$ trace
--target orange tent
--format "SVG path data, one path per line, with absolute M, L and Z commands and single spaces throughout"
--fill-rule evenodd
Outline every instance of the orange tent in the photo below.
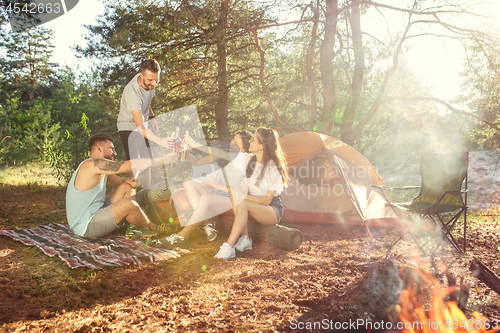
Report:
M 369 161 L 353 148 L 338 140 L 325 135 L 311 132 L 298 132 L 286 135 L 280 139 L 288 164 L 288 168 L 291 181 L 281 195 L 285 210 L 282 220 L 286 222 L 313 223 L 332 223 L 365 224 L 383 226 L 389 226 L 393 224 L 395 216 L 392 210 L 386 206 L 383 198 L 378 190 L 371 185 L 384 185 L 383 181 Z

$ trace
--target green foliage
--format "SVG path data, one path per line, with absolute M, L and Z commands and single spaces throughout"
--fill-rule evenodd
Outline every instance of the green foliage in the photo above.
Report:
M 57 65 L 49 62 L 52 52 L 54 46 L 50 43 L 53 36 L 53 31 L 40 27 L 38 27 L 21 32 L 12 32 L 4 37 L 0 42 L 0 47 L 5 49 L 6 53 L 6 58 L 0 61 L 0 68 L 2 69 L 1 80 L 5 81 L 2 88 L 12 97 L 18 97 L 22 103 L 32 103 L 38 98 L 50 98 L 51 88 L 57 85 L 54 69 Z
M 98 63 L 98 72 L 101 76 L 105 89 L 113 87 L 121 92 L 125 84 L 137 73 L 139 64 L 146 58 L 155 58 L 163 66 L 160 78 L 162 84 L 158 85 L 152 107 L 158 114 L 190 104 L 196 104 L 205 132 L 209 138 L 216 135 L 215 120 L 215 110 L 220 93 L 217 81 L 219 66 L 219 51 L 221 36 L 226 37 L 227 73 L 229 84 L 229 95 L 230 115 L 227 120 L 231 129 L 252 127 L 271 123 L 271 118 L 256 79 L 260 69 L 256 66 L 260 59 L 255 47 L 252 35 L 244 30 L 272 22 L 266 15 L 267 5 L 257 7 L 252 1 L 230 2 L 226 27 L 220 26 L 220 0 L 210 1 L 190 1 L 180 5 L 175 1 L 159 1 L 151 4 L 137 1 L 130 2 L 118 1 L 108 5 L 105 14 L 97 25 L 89 27 L 92 38 L 86 48 L 79 48 L 80 53 L 88 57 L 105 58 L 109 61 Z M 264 47 L 273 47 L 272 42 L 265 42 Z M 148 22 L 147 26 L 141 22 Z
M 82 271 L 82 277 L 90 279 L 96 278 L 98 276 L 99 272 L 97 270 L 90 269 Z
M 60 68 L 48 61 L 53 47 L 51 43 L 52 31 L 39 27 L 20 33 L 8 33 L 2 31 L 0 45 L 8 56 L 0 61 L 0 66 L 3 70 L 0 76 L 0 165 L 22 164 L 34 161 L 42 162 L 43 167 L 47 164 L 52 168 L 59 183 L 65 183 L 81 161 L 88 156 L 88 137 L 94 132 L 115 132 L 114 121 L 111 114 L 102 110 L 99 104 L 105 97 L 96 98 L 98 92 L 91 76 L 85 75 L 78 79 L 70 68 Z
M 473 110 L 473 114 L 477 117 L 474 123 L 474 128 L 469 132 L 468 141 L 470 149 L 479 150 L 493 150 L 500 151 L 500 130 L 497 129 L 500 122 L 500 53 L 498 46 L 500 37 L 495 26 L 494 33 L 490 35 L 490 40 L 474 39 L 466 44 L 467 50 L 465 69 L 461 74 L 463 79 L 462 90 L 462 97 L 459 101 Z
M 90 130 L 87 125 L 89 118 L 83 112 L 80 122 L 67 129 L 64 137 L 58 137 L 47 145 L 45 153 L 51 168 L 54 172 L 58 183 L 62 185 L 67 183 L 78 166 L 80 162 L 88 158 L 89 153 L 87 147 L 88 140 L 90 136 Z
M 89 27 L 89 44 L 77 48 L 82 55 L 96 59 L 96 71 L 77 77 L 69 68 L 60 68 L 50 62 L 52 32 L 39 27 L 23 33 L 10 33 L 0 29 L 0 46 L 8 57 L 0 60 L 0 164 L 23 163 L 32 159 L 50 163 L 63 183 L 86 155 L 86 140 L 91 133 L 102 132 L 116 134 L 115 124 L 123 88 L 137 72 L 140 62 L 146 58 L 156 58 L 162 66 L 161 82 L 156 89 L 152 107 L 159 114 L 193 103 L 197 106 L 201 122 L 208 139 L 217 139 L 216 113 L 224 88 L 218 85 L 222 69 L 227 68 L 229 113 L 226 118 L 229 130 L 254 129 L 259 126 L 278 127 L 263 88 L 263 82 L 267 87 L 272 101 L 284 123 L 306 130 L 326 131 L 326 122 L 333 120 L 335 126 L 327 134 L 342 139 L 366 118 L 369 122 L 353 135 L 351 144 L 366 156 L 375 161 L 402 155 L 417 156 L 423 150 L 498 147 L 500 135 L 489 127 L 480 126 L 471 133 L 469 143 L 460 140 L 470 128 L 470 122 L 426 102 L 387 102 L 386 96 L 432 95 L 430 91 L 418 84 L 419 80 L 404 64 L 405 48 L 396 54 L 405 22 L 399 26 L 386 17 L 392 32 L 381 37 L 375 36 L 377 32 L 364 31 L 362 49 L 364 65 L 359 105 L 350 110 L 355 72 L 352 16 L 348 1 L 339 1 L 336 42 L 327 61 L 335 82 L 334 91 L 323 91 L 320 48 L 325 42 L 326 3 L 305 1 L 182 1 L 162 0 L 153 2 L 116 0 L 106 2 L 106 10 L 96 25 Z M 492 123 L 498 123 L 498 80 L 495 49 L 479 45 L 471 46 L 469 81 L 474 85 L 466 99 L 475 100 L 477 113 Z M 417 20 L 431 5 L 431 1 L 421 1 L 415 10 L 422 12 L 412 18 L 411 34 L 415 34 L 417 25 L 423 36 L 430 31 L 424 21 Z M 330 118 L 320 122 L 327 94 L 336 94 L 335 106 Z M 313 40 L 313 10 L 317 4 L 319 12 L 318 28 Z M 311 55 L 311 80 L 306 76 L 307 54 Z M 368 18 L 369 6 L 361 6 L 361 21 Z M 456 9 L 455 5 L 437 1 L 445 6 L 441 10 Z M 399 63 L 389 80 L 387 74 L 394 63 Z M 391 9 L 374 5 L 382 15 Z M 312 99 L 311 82 L 315 85 L 316 100 Z M 221 7 L 228 4 L 226 22 Z M 400 4 L 402 15 L 407 15 L 409 9 Z M 314 103 L 317 111 L 316 121 L 311 115 Z M 226 54 L 226 64 L 220 64 L 221 54 Z M 117 149 L 122 150 L 117 139 Z
M 496 124 L 500 123 L 500 79 L 497 74 L 493 72 L 488 75 L 481 78 L 476 78 L 476 83 L 482 85 L 482 91 L 478 95 L 476 91 L 473 107 L 478 115 L 485 121 L 491 124 Z M 470 132 L 470 144 L 473 149 L 484 149 L 500 151 L 500 131 L 489 126 L 483 122 L 477 122 L 477 126 Z

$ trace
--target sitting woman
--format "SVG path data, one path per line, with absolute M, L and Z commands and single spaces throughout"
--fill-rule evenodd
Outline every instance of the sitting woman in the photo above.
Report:
M 279 143 L 277 132 L 271 129 L 263 128 L 258 128 L 250 143 L 249 152 L 255 154 L 251 158 L 246 170 L 246 176 L 243 186 L 242 191 L 232 190 L 235 200 L 241 200 L 235 208 L 235 217 L 232 229 L 227 242 L 223 243 L 215 257 L 222 259 L 235 258 L 235 250 L 242 251 L 252 249 L 252 241 L 248 236 L 247 222 L 250 214 L 257 222 L 266 225 L 273 225 L 279 222 L 284 212 L 284 208 L 280 198 L 280 194 L 288 180 L 287 167 L 283 152 Z
M 208 183 L 214 189 L 212 191 L 199 182 L 191 178 L 187 178 L 183 183 L 186 194 L 191 205 L 194 209 L 185 227 L 178 233 L 160 240 L 163 244 L 174 245 L 180 245 L 186 240 L 190 233 L 194 230 L 202 223 L 205 224 L 203 228 L 209 241 L 215 240 L 217 236 L 214 222 L 207 219 L 213 216 L 218 215 L 232 208 L 231 200 L 228 192 L 228 188 L 240 188 L 245 176 L 245 169 L 249 161 L 251 156 L 247 153 L 252 135 L 250 132 L 241 130 L 235 133 L 231 142 L 230 153 L 218 149 L 199 145 L 187 136 L 185 140 L 190 146 L 209 153 L 209 156 L 203 157 L 197 160 L 189 160 L 194 165 L 200 165 L 200 160 L 210 158 L 205 163 L 219 159 L 219 165 L 221 168 L 216 171 L 219 181 L 214 177 L 208 178 Z

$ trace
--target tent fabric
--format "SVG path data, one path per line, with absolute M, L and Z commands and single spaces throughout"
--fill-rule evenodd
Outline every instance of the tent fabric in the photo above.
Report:
M 392 226 L 396 217 L 392 209 L 386 206 L 386 202 L 379 191 L 371 185 L 384 185 L 383 181 L 369 161 L 353 148 L 339 140 L 318 133 L 308 132 L 295 132 L 280 138 L 280 142 L 286 157 L 290 179 L 288 185 L 280 196 L 286 209 L 281 221 L 300 223 L 337 223 L 356 224 L 376 226 Z M 184 212 L 191 208 L 184 190 L 175 190 L 174 201 L 178 210 Z M 170 206 L 170 200 L 162 203 L 155 203 L 161 207 Z M 181 213 L 180 220 L 184 218 Z
M 279 140 L 287 159 L 290 178 L 290 182 L 281 197 L 286 210 L 282 220 L 288 222 L 313 223 L 332 223 L 365 224 L 388 226 L 392 225 L 396 217 L 392 209 L 386 206 L 385 201 L 378 190 L 371 185 L 384 185 L 383 181 L 369 161 L 353 148 L 337 139 L 314 132 L 297 132 L 286 135 Z

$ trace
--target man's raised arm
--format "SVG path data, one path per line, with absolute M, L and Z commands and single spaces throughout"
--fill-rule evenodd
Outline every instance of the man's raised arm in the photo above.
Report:
M 107 159 L 95 159 L 89 162 L 93 164 L 93 166 L 101 172 L 95 172 L 102 174 L 110 175 L 129 172 L 133 170 L 132 169 L 130 161 L 114 161 Z
M 172 144 L 170 139 L 168 138 L 160 138 L 154 134 L 154 133 L 144 126 L 144 119 L 142 114 L 140 110 L 133 110 L 131 111 L 133 118 L 134 122 L 137 127 L 139 132 L 144 138 L 154 142 L 160 146 L 170 148 L 172 148 Z
M 194 148 L 206 153 L 210 156 L 217 157 L 213 160 L 215 160 L 219 158 L 229 161 L 231 161 L 231 155 L 229 152 L 213 147 L 206 146 L 196 142 L 188 135 L 185 135 L 184 138 L 183 142 L 187 143 L 191 148 Z
M 95 174 L 101 174 L 112 175 L 131 172 L 132 170 L 145 169 L 154 165 L 162 163 L 173 163 L 177 162 L 178 154 L 174 153 L 170 153 L 164 155 L 160 157 L 151 158 L 143 158 L 135 159 L 127 161 L 114 161 L 107 159 L 95 159 L 87 162 L 87 167 L 92 168 Z

